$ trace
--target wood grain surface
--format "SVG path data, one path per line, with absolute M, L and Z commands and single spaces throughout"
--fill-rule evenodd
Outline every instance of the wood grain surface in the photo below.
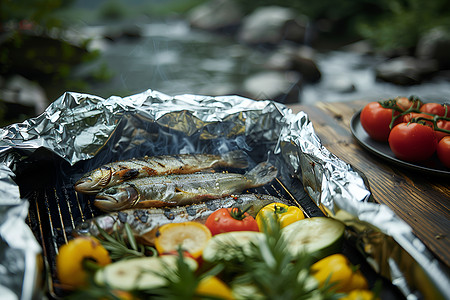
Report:
M 450 268 L 450 177 L 438 176 L 432 176 L 419 171 L 404 168 L 391 163 L 361 147 L 352 134 L 350 128 L 351 117 L 365 106 L 366 100 L 341 103 L 327 103 L 321 102 L 314 105 L 292 105 L 288 106 L 295 113 L 302 111 L 308 114 L 316 132 L 325 147 L 341 159 L 360 171 L 367 177 L 371 191 L 375 200 L 388 206 L 401 218 L 409 224 L 415 234 L 429 249 L 434 255 Z

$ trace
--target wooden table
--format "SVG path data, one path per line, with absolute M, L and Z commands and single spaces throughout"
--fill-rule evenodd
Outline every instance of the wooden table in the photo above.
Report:
M 313 124 L 316 133 L 326 148 L 344 161 L 363 172 L 367 178 L 375 200 L 388 206 L 401 218 L 409 224 L 418 238 L 427 246 L 432 253 L 446 265 L 450 268 L 450 178 L 441 178 L 431 177 L 415 170 L 406 169 L 388 162 L 361 147 L 351 133 L 350 128 L 350 122 L 353 115 L 365 106 L 366 101 L 355 101 L 342 103 L 317 103 L 313 105 L 288 105 L 295 114 L 301 111 L 307 113 Z

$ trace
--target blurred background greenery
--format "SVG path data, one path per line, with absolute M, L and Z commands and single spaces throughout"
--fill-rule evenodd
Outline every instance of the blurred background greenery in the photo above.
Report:
M 94 68 L 90 68 L 88 75 L 79 76 L 74 67 L 98 60 L 102 54 L 100 50 L 89 49 L 90 39 L 79 36 L 74 37 L 67 34 L 71 29 L 82 26 L 93 26 L 101 24 L 111 24 L 144 18 L 148 21 L 171 19 L 183 19 L 191 9 L 207 1 L 203 0 L 153 0 L 149 1 L 137 0 L 106 0 L 102 1 L 80 0 L 2 0 L 0 4 L 0 87 L 3 91 L 0 95 L 0 127 L 36 114 L 35 110 L 28 110 L 21 106 L 16 107 L 4 101 L 6 93 L 4 87 L 12 76 L 19 75 L 40 86 L 47 102 L 41 105 L 40 109 L 66 91 L 91 92 L 93 83 L 109 81 L 115 74 L 105 62 L 96 63 Z M 303 0 L 292 1 L 286 0 L 267 0 L 255 1 L 235 0 L 247 15 L 259 7 L 273 5 L 288 7 L 307 17 L 310 24 L 319 28 L 321 37 L 315 47 L 325 51 L 331 51 L 337 47 L 359 40 L 367 40 L 373 45 L 376 52 L 393 56 L 397 53 L 413 54 L 421 37 L 434 28 L 440 28 L 443 32 L 450 33 L 450 0 L 319 0 L 315 1 Z M 109 90 L 110 94 L 126 96 L 131 91 Z

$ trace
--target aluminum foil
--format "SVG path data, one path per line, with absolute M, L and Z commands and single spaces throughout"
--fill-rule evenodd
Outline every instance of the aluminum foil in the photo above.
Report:
M 51 104 L 43 114 L 19 124 L 13 124 L 0 130 L 0 236 L 4 255 L 0 259 L 0 294 L 11 295 L 10 299 L 32 299 L 36 292 L 36 272 L 39 261 L 40 248 L 25 223 L 28 201 L 20 199 L 19 187 L 12 181 L 19 164 L 38 149 L 44 148 L 73 165 L 96 156 L 104 149 L 113 144 L 109 151 L 127 151 L 149 141 L 149 132 L 141 129 L 149 124 L 155 124 L 170 131 L 181 132 L 185 136 L 206 140 L 219 139 L 231 139 L 235 143 L 242 143 L 242 148 L 246 147 L 243 137 L 258 143 L 273 142 L 273 153 L 281 155 L 302 182 L 309 195 L 325 213 L 346 223 L 349 229 L 349 237 L 363 253 L 374 269 L 397 285 L 408 299 L 450 299 L 449 278 L 447 271 L 412 233 L 410 227 L 395 215 L 388 207 L 372 202 L 370 191 L 364 180 L 364 176 L 335 156 L 322 146 L 307 115 L 302 112 L 294 115 L 286 106 L 272 101 L 256 101 L 236 96 L 213 97 L 198 95 L 169 96 L 157 91 L 149 90 L 142 93 L 123 98 L 114 96 L 106 99 L 92 95 L 68 92 Z M 189 143 L 186 144 L 185 153 L 190 151 Z M 12 240 L 11 236 L 20 237 L 20 241 Z M 14 253 L 14 260 L 10 259 L 9 253 Z

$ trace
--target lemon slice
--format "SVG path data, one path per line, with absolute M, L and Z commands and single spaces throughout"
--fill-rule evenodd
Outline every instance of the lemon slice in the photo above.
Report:
M 184 222 L 180 223 L 172 223 L 161 226 L 156 233 L 155 246 L 159 254 L 161 254 L 176 250 L 180 247 L 184 250 L 190 253 L 192 257 L 197 258 L 202 255 L 203 250 L 207 243 L 211 238 L 211 231 L 204 225 L 197 222 Z

